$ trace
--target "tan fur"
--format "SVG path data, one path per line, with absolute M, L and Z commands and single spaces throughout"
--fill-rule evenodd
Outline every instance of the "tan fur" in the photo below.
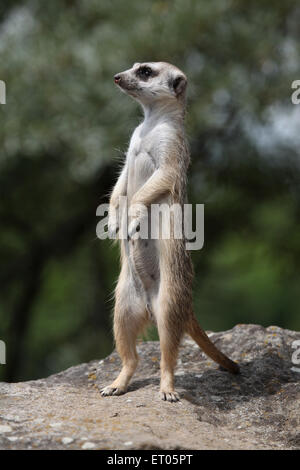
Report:
M 136 337 L 150 321 L 154 321 L 159 333 L 161 352 L 161 378 L 160 395 L 163 400 L 176 401 L 180 398 L 174 389 L 174 374 L 179 346 L 184 333 L 188 333 L 211 358 L 233 373 L 238 373 L 238 366 L 217 349 L 197 323 L 192 306 L 192 289 L 193 271 L 190 254 L 186 249 L 184 239 L 176 239 L 166 239 L 144 241 L 131 238 L 127 240 L 120 240 L 122 268 L 115 294 L 114 331 L 116 346 L 122 360 L 123 367 L 120 374 L 112 384 L 102 390 L 102 395 L 117 395 L 125 392 L 137 365 Z M 133 68 L 118 75 L 116 79 L 122 90 L 134 97 L 142 105 L 145 115 L 145 120 L 133 133 L 124 167 L 119 179 L 112 192 L 110 203 L 109 230 L 114 231 L 119 225 L 113 209 L 119 209 L 119 195 L 127 196 L 130 207 L 134 209 L 136 204 L 142 204 L 149 207 L 154 203 L 180 204 L 181 208 L 187 202 L 186 191 L 186 176 L 190 158 L 184 132 L 185 92 L 186 78 L 182 72 L 171 64 L 161 63 L 134 64 Z M 150 66 L 155 74 L 153 78 L 141 79 L 137 76 L 139 67 Z M 140 220 L 142 214 L 136 208 L 132 213 L 132 219 Z M 171 89 L 176 77 L 180 77 L 178 88 Z

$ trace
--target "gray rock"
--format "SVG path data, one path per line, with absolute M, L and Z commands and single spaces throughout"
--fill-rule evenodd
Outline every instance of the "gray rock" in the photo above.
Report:
M 186 338 L 182 343 L 176 375 L 176 386 L 181 398 L 180 403 L 169 403 L 161 401 L 158 396 L 159 384 L 159 344 L 155 342 L 139 343 L 140 363 L 127 394 L 119 397 L 100 397 L 99 388 L 109 384 L 119 372 L 120 360 L 115 352 L 102 361 L 94 361 L 74 367 L 44 379 L 20 383 L 0 383 L 0 449 L 224 449 L 300 449 L 300 374 L 292 361 L 292 342 L 300 339 L 300 333 L 273 327 L 265 328 L 255 325 L 238 325 L 229 331 L 210 334 L 211 339 L 226 353 L 241 365 L 241 375 L 233 376 L 206 358 L 190 339 Z

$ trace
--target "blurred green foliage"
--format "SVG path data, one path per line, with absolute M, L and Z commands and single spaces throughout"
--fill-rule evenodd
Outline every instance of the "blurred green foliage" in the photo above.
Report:
M 7 104 L 0 106 L 0 261 L 0 338 L 7 343 L 7 366 L 0 366 L 1 379 L 20 380 L 41 377 L 81 362 L 105 356 L 113 348 L 111 330 L 112 293 L 118 273 L 118 251 L 109 242 L 96 239 L 96 207 L 105 201 L 114 182 L 131 132 L 141 117 L 138 106 L 114 87 L 112 76 L 139 61 L 168 61 L 183 69 L 189 79 L 189 94 L 186 126 L 192 153 L 189 186 L 191 202 L 205 204 L 205 245 L 201 251 L 192 253 L 195 269 L 195 308 L 201 324 L 207 329 L 227 329 L 238 323 L 276 324 L 284 328 L 299 329 L 300 242 L 299 151 L 300 108 L 291 103 L 291 83 L 300 77 L 299 50 L 300 6 L 296 0 L 210 0 L 152 1 L 90 0 L 9 1 L 0 5 L 0 79 L 7 83 Z

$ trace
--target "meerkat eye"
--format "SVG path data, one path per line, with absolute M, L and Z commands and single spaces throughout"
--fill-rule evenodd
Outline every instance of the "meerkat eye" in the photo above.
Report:
M 151 76 L 152 74 L 152 69 L 150 67 L 146 66 L 143 66 L 139 68 L 137 72 L 137 75 L 144 78 L 146 77 L 147 78 Z

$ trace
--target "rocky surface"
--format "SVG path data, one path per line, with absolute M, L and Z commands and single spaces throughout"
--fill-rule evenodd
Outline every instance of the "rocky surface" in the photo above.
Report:
M 20 383 L 0 383 L 0 449 L 300 449 L 300 374 L 292 364 L 293 342 L 300 339 L 300 333 L 273 327 L 265 328 L 255 325 L 238 325 L 231 330 L 220 333 L 211 333 L 211 338 L 224 352 L 241 364 L 241 376 L 233 376 L 222 370 L 208 359 L 190 339 L 185 339 L 181 347 L 176 374 L 176 385 L 181 397 L 181 403 L 170 403 L 161 401 L 158 396 L 159 382 L 159 345 L 155 342 L 139 343 L 138 348 L 141 360 L 137 371 L 127 394 L 119 397 L 100 397 L 99 388 L 110 383 L 117 374 L 120 366 L 119 358 L 115 352 L 102 361 L 94 361 L 74 367 L 45 379 Z

